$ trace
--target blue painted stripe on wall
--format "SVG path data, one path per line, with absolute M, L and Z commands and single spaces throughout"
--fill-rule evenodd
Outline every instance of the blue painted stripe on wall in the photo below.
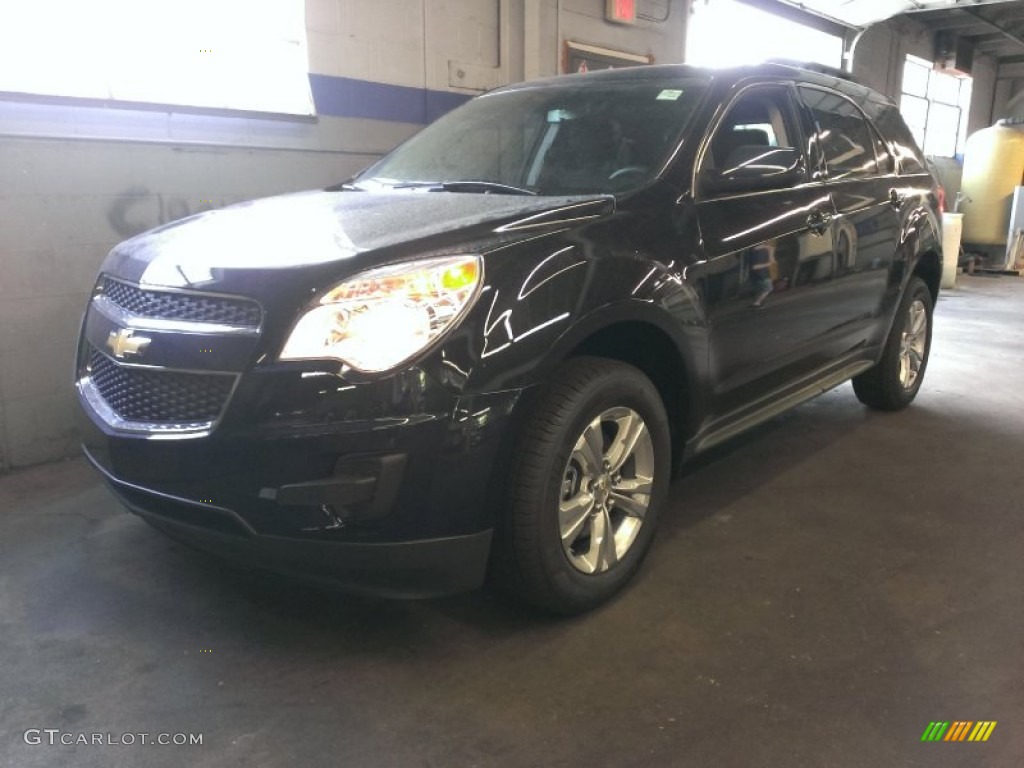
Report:
M 444 114 L 459 106 L 472 98 L 462 94 L 440 91 L 426 90 L 426 111 L 427 123 L 432 122 Z
M 420 124 L 429 123 L 468 100 L 470 96 L 448 92 L 379 83 L 356 79 L 315 74 L 309 74 L 310 83 L 317 114 L 326 116 L 373 119 Z

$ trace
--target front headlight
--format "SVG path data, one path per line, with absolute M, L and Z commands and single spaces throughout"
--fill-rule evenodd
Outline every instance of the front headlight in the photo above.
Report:
M 281 360 L 336 359 L 362 372 L 380 372 L 392 369 L 413 357 L 453 326 L 469 308 L 481 285 L 482 263 L 478 256 L 456 256 L 415 261 L 369 270 L 335 286 L 301 317 L 293 329 L 280 355 Z

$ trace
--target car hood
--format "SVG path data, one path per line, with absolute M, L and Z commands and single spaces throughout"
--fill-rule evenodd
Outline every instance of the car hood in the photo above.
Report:
M 136 236 L 113 249 L 102 270 L 143 285 L 242 292 L 270 279 L 287 282 L 289 274 L 327 273 L 340 276 L 387 261 L 402 260 L 404 253 L 423 253 L 422 241 L 431 239 L 431 248 L 449 250 L 499 232 L 507 237 L 521 229 L 533 232 L 548 227 L 564 226 L 567 221 L 596 218 L 615 210 L 613 197 L 538 197 L 403 190 L 382 192 L 350 191 L 301 193 L 253 201 L 195 215 Z

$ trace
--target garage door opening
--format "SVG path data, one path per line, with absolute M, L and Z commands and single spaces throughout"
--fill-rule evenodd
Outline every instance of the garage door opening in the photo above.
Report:
M 688 33 L 686 58 L 688 64 L 711 67 L 725 67 L 756 63 L 767 59 L 780 58 L 814 62 L 838 68 L 842 65 L 843 44 L 841 38 L 758 9 L 737 0 L 698 0 L 694 6 Z

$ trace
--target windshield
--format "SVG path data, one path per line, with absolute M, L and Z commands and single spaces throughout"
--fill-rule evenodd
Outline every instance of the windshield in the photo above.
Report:
M 577 82 L 494 93 L 482 96 L 445 115 L 357 177 L 357 186 L 431 187 L 448 191 L 517 194 L 563 195 L 621 193 L 640 187 L 655 176 L 673 150 L 706 85 L 703 80 L 654 78 L 627 82 Z

